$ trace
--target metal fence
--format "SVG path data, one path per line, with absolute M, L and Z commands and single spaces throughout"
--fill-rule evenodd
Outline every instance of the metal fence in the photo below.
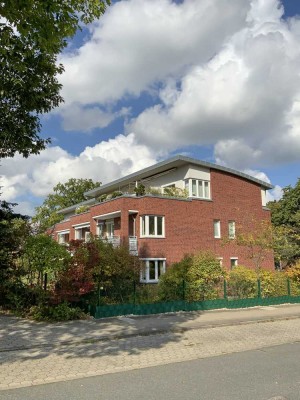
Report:
M 288 279 L 277 285 L 275 292 L 265 285 L 259 279 L 255 284 L 255 291 L 245 291 L 247 297 L 240 292 L 237 295 L 236 288 L 231 287 L 230 283 L 224 280 L 209 293 L 205 293 L 193 285 L 189 285 L 184 281 L 173 287 L 169 288 L 168 293 L 162 293 L 159 285 L 141 285 L 132 283 L 132 290 L 128 293 L 129 284 L 125 285 L 126 290 L 112 291 L 106 290 L 102 288 L 86 301 L 85 308 L 93 316 L 97 319 L 102 318 L 124 315 L 143 315 L 172 312 L 181 311 L 189 311 L 208 310 L 224 308 L 230 308 L 228 309 L 273 305 L 288 303 L 300 303 L 300 289 Z M 114 304 L 104 304 L 109 302 L 114 302 Z M 123 301 L 117 301 L 118 297 Z

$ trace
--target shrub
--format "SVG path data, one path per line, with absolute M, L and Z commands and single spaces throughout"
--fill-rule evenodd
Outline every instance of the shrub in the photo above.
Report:
M 120 191 L 114 191 L 111 195 L 111 199 L 118 197 L 123 195 L 124 194 Z
M 215 299 L 219 297 L 219 285 L 224 280 L 225 272 L 221 266 L 219 260 L 216 259 L 214 255 L 208 252 L 201 252 L 192 257 L 192 262 L 190 267 L 187 273 L 187 279 L 189 287 L 188 299 L 194 301 Z
M 290 277 L 291 285 L 291 294 L 299 296 L 300 294 L 300 261 L 298 261 L 295 265 L 287 269 L 286 274 L 289 279 Z
M 168 268 L 165 274 L 161 276 L 158 287 L 159 287 L 159 296 L 162 301 L 169 301 L 183 299 L 184 294 L 183 291 L 183 281 L 187 281 L 187 274 L 192 264 L 192 257 L 187 255 L 181 260 L 181 261 L 173 264 Z
M 40 305 L 31 307 L 28 316 L 33 319 L 37 321 L 49 321 L 49 322 L 73 320 L 86 318 L 86 314 L 78 307 L 74 308 L 71 307 L 65 302 L 56 306 L 44 305 Z
M 282 296 L 287 295 L 287 277 L 284 273 L 280 272 L 275 272 L 271 271 L 261 270 L 259 274 L 259 276 L 261 283 L 261 293 L 262 297 L 271 297 Z
M 257 275 L 255 271 L 251 269 L 247 268 L 243 266 L 237 266 L 229 273 L 228 288 L 228 296 L 240 298 L 249 298 L 257 296 Z

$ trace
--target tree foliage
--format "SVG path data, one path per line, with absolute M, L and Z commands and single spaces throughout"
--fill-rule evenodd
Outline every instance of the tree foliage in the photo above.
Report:
M 101 290 L 102 301 L 111 302 L 124 302 L 125 297 L 132 295 L 133 287 L 133 282 L 138 280 L 140 269 L 140 262 L 138 258 L 130 254 L 128 247 L 123 245 L 115 248 L 109 243 L 97 238 L 91 237 L 90 242 L 85 242 L 77 240 L 70 242 L 69 250 L 73 253 L 67 269 L 61 271 L 58 278 L 56 295 L 61 299 L 69 301 L 79 300 L 81 296 L 85 295 L 89 293 L 94 294 L 94 302 L 98 302 L 97 293 Z
M 63 100 L 59 93 L 61 86 L 56 77 L 63 72 L 63 66 L 57 63 L 57 56 L 67 44 L 67 39 L 73 37 L 75 33 L 83 23 L 89 23 L 98 18 L 104 13 L 106 6 L 110 4 L 110 0 L 68 0 L 64 1 L 52 0 L 8 0 L 0 2 L 0 68 L 1 72 L 0 99 L 0 158 L 11 157 L 18 152 L 27 158 L 30 154 L 38 154 L 50 141 L 39 136 L 41 126 L 39 116 L 58 106 Z
M 9 293 L 10 280 L 16 276 L 16 260 L 21 253 L 25 239 L 30 233 L 30 226 L 28 221 L 28 217 L 24 216 L 13 211 L 14 204 L 9 203 L 0 200 L 0 303 L 6 301 Z
M 30 229 L 28 222 L 28 217 L 22 215 L 14 212 L 13 209 L 14 204 L 4 201 L 0 200 L 0 272 L 0 284 L 5 281 L 5 275 L 9 269 L 11 269 L 15 258 L 20 250 L 25 237 L 29 235 Z
M 244 248 L 248 258 L 251 260 L 256 271 L 260 270 L 263 266 L 264 261 L 271 253 L 273 256 L 274 245 L 274 241 L 273 230 L 272 226 L 270 222 L 264 220 L 258 223 L 255 218 L 251 218 L 248 222 L 247 226 L 251 227 L 251 229 L 245 229 L 245 226 L 238 227 L 234 239 L 228 239 L 227 242 L 235 244 Z
M 299 178 L 295 186 L 296 187 L 288 186 L 283 189 L 283 195 L 281 199 L 277 201 L 269 202 L 267 206 L 271 209 L 272 217 L 272 222 L 278 232 L 278 240 L 281 244 L 281 248 L 279 248 L 279 259 L 288 265 L 295 263 L 300 257 L 300 180 Z
M 65 184 L 59 183 L 53 188 L 53 192 L 46 197 L 42 205 L 36 208 L 36 212 L 32 219 L 33 223 L 38 224 L 38 232 L 45 232 L 46 230 L 62 220 L 64 217 L 56 212 L 62 209 L 74 205 L 86 200 L 84 193 L 95 188 L 100 186 L 102 182 L 94 182 L 90 179 L 80 179 L 70 178 Z
M 34 279 L 38 284 L 42 286 L 44 282 L 44 274 L 49 274 L 48 278 L 53 279 L 55 274 L 64 268 L 69 261 L 70 255 L 66 248 L 57 243 L 51 236 L 41 234 L 29 236 L 24 245 L 23 255 L 22 257 L 25 262 L 25 266 L 28 277 L 28 281 L 32 284 L 35 283 L 31 280 Z

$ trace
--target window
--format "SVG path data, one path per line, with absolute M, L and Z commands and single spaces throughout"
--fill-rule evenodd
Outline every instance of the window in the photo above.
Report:
M 238 265 L 238 258 L 236 257 L 231 257 L 230 260 L 230 265 L 231 269 L 235 269 L 233 268 Z
M 164 221 L 164 217 L 162 216 L 146 215 L 141 217 L 141 237 L 164 237 L 165 233 Z
M 217 257 L 218 262 L 219 261 L 221 269 L 223 266 L 223 257 Z
M 140 282 L 143 283 L 157 283 L 161 275 L 165 273 L 165 264 L 166 260 L 161 258 L 157 259 L 152 258 L 150 259 L 142 259 L 143 264 L 140 275 Z
M 104 234 L 104 224 L 105 223 L 101 222 L 97 224 L 96 232 L 97 236 L 100 236 L 98 237 L 102 238 Z
M 69 238 L 69 232 L 60 232 L 62 233 L 58 233 L 58 243 L 61 244 L 68 244 L 70 239 Z
M 229 239 L 234 239 L 235 237 L 235 221 L 229 221 L 228 224 L 228 233 Z
M 189 194 L 190 197 L 194 197 L 206 199 L 210 199 L 210 183 L 211 182 L 202 180 L 194 179 L 189 179 L 185 181 L 185 188 Z
M 221 231 L 220 220 L 214 220 L 214 238 L 221 238 Z
M 107 220 L 106 223 L 106 236 L 109 237 L 113 237 L 114 235 L 114 220 Z
M 83 240 L 87 241 L 89 239 L 90 227 L 84 227 L 80 228 L 75 228 L 75 239 L 78 240 Z

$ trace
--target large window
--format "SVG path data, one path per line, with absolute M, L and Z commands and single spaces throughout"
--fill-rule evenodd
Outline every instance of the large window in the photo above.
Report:
M 146 215 L 141 217 L 141 237 L 164 237 L 165 235 L 165 230 L 164 217 L 162 216 L 150 215 Z
M 196 179 L 187 179 L 185 182 L 185 188 L 189 194 L 189 197 L 193 197 L 206 199 L 210 199 L 210 182 L 208 181 Z
M 140 275 L 140 282 L 143 283 L 157 283 L 161 275 L 165 273 L 165 266 L 166 260 L 161 258 L 156 259 L 152 258 L 148 258 L 150 259 L 142 259 L 142 267 Z

